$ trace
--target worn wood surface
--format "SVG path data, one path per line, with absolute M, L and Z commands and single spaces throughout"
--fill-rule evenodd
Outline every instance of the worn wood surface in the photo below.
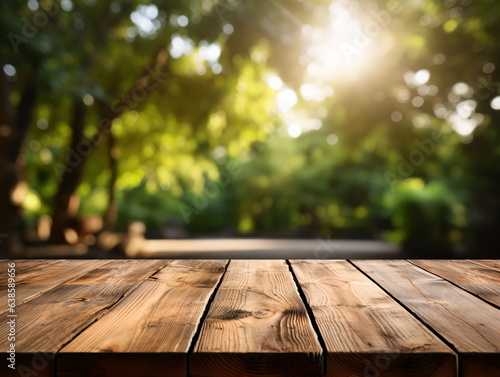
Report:
M 8 269 L 9 271 L 8 263 L 14 263 L 15 265 L 16 281 L 23 277 L 29 277 L 32 273 L 38 274 L 44 267 L 54 263 L 54 260 L 9 260 L 11 261 L 0 262 L 1 266 L 0 273 L 0 287 L 2 287 L 0 294 L 4 294 L 3 289 L 5 289 L 6 283 L 8 276 Z
M 441 278 L 430 273 L 406 261 L 401 260 L 385 261 L 367 261 L 352 261 L 357 266 L 372 278 L 455 348 L 459 353 L 459 361 L 462 377 L 490 377 L 499 375 L 500 366 L 500 313 L 498 309 Z
M 500 270 L 500 261 L 498 260 L 469 260 L 470 262 L 491 268 L 493 269 Z
M 314 260 L 292 260 L 291 265 L 306 296 L 326 345 L 328 352 L 326 377 L 345 377 L 383 374 L 393 376 L 418 377 L 456 376 L 456 354 L 379 287 L 349 263 L 341 260 L 320 261 Z
M 498 307 L 498 277 L 500 265 L 496 260 L 443 261 L 411 260 L 375 261 L 291 260 L 240 260 L 234 261 L 214 260 L 16 260 L 15 356 L 17 370 L 11 370 L 6 359 L 0 367 L 0 376 L 73 377 L 93 376 L 102 377 L 196 377 L 259 376 L 418 377 L 422 376 L 493 377 L 500 376 L 500 311 Z M 0 262 L 0 311 L 4 317 L 0 329 L 0 351 L 7 355 L 10 349 L 7 298 L 7 261 Z
M 200 337 L 190 358 L 190 376 L 197 377 L 267 376 L 300 377 L 307 376 L 316 377 L 322 374 L 321 356 L 322 350 L 307 314 L 304 304 L 300 298 L 288 266 L 284 260 L 232 260 L 229 265 L 224 279 L 217 293 L 202 327 Z
M 96 268 L 104 265 L 110 262 L 105 260 L 89 260 L 85 261 L 69 260 L 47 260 L 43 261 L 18 261 L 15 266 L 16 274 L 15 278 L 17 287 L 16 292 L 16 302 L 18 306 L 61 284 Z M 0 302 L 5 302 L 7 291 L 6 289 L 7 279 L 0 275 Z
M 70 377 L 109 376 L 107 365 L 115 365 L 114 373 L 122 377 L 136 376 L 151 377 L 181 377 L 187 375 L 187 353 L 200 320 L 210 297 L 225 270 L 227 261 L 176 260 L 148 279 L 129 295 L 118 303 L 106 316 L 88 328 L 62 350 L 58 358 L 58 376 Z
M 69 281 L 19 306 L 16 310 L 17 317 L 16 336 L 16 348 L 29 363 L 40 352 L 52 355 L 59 351 L 63 346 L 94 321 L 99 318 L 128 291 L 136 286 L 146 278 L 168 263 L 168 261 L 113 261 Z M 0 352 L 7 352 L 7 326 L 1 326 L 0 331 Z M 44 373 L 50 373 L 51 363 L 44 368 Z
M 493 304 L 500 308 L 500 271 L 493 269 L 464 260 L 411 260 L 410 262 L 451 282 Z

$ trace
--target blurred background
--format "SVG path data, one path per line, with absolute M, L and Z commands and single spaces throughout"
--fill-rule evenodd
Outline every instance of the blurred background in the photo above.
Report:
M 37 257 L 60 256 L 222 256 L 221 252 L 242 256 L 339 258 L 352 257 L 498 257 L 500 230 L 500 3 L 493 0 L 261 0 L 133 0 L 111 1 L 83 0 L 14 0 L 0 2 L 0 247 L 2 256 Z

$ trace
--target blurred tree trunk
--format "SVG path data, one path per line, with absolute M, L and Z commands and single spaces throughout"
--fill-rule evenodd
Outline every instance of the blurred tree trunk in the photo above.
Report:
M 69 150 L 67 154 L 63 170 L 59 177 L 60 180 L 57 193 L 55 197 L 52 219 L 51 240 L 56 243 L 66 243 L 64 232 L 69 216 L 69 207 L 71 198 L 75 193 L 81 180 L 83 174 L 85 161 L 83 149 L 86 145 L 84 137 L 84 129 L 86 109 L 82 99 L 76 99 L 73 112 L 73 117 L 71 125 L 72 133 L 72 137 Z
M 110 178 L 108 184 L 108 201 L 105 215 L 104 220 L 104 225 L 103 230 L 108 231 L 112 231 L 116 222 L 117 214 L 117 205 L 115 191 L 116 182 L 118 174 L 118 162 L 117 157 L 118 151 L 115 142 L 115 138 L 113 134 L 110 134 L 108 140 L 108 154 L 110 173 Z
M 71 199 L 79 185 L 83 175 L 85 163 L 96 147 L 105 141 L 107 142 L 112 134 L 112 122 L 129 109 L 125 99 L 116 106 L 112 106 L 101 111 L 101 121 L 94 136 L 89 140 L 84 139 L 84 124 L 85 106 L 81 101 L 75 105 L 72 127 L 72 141 L 64 166 L 58 191 L 54 202 L 53 215 L 53 221 L 51 231 L 51 241 L 58 243 L 65 243 L 64 230 L 65 224 L 69 217 L 69 207 Z M 155 77 L 153 70 L 160 68 L 166 63 L 168 56 L 164 47 L 160 47 L 153 56 L 151 64 L 146 67 L 127 93 L 131 93 L 135 90 L 142 89 L 147 92 L 157 87 L 159 77 Z M 110 191 L 110 200 L 115 201 L 114 190 L 116 175 L 116 161 L 110 161 L 111 174 Z M 106 214 L 106 220 L 112 221 L 114 203 L 112 203 Z M 112 142 L 112 150 L 115 151 L 114 138 Z M 86 150 L 85 145 L 90 145 L 90 149 Z M 156 85 L 152 86 L 152 82 L 156 80 Z M 160 72 L 166 77 L 167 72 Z M 84 147 L 85 151 L 81 151 Z
M 22 147 L 32 116 L 32 112 L 36 102 L 35 83 L 32 76 L 28 79 L 20 95 L 20 101 L 16 107 L 10 102 L 11 86 L 4 73 L 0 71 L 0 251 L 5 252 L 13 251 L 21 245 L 23 229 L 22 206 L 26 185 L 21 182 L 25 164 L 25 160 L 21 153 Z M 0 59 L 0 66 L 3 66 L 2 59 Z

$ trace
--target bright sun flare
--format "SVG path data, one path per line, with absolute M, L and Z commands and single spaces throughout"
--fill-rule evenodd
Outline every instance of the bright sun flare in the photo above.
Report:
M 309 25 L 303 25 L 302 30 L 303 35 L 310 40 L 310 46 L 307 51 L 307 55 L 303 57 L 303 61 L 308 61 L 307 73 L 311 81 L 323 82 L 342 77 L 343 79 L 358 80 L 378 59 L 383 48 L 380 43 L 380 37 L 385 27 L 390 23 L 391 17 L 389 12 L 377 9 L 374 2 L 366 12 L 362 14 L 358 3 L 344 0 L 338 0 L 331 3 L 329 9 L 330 22 L 327 28 L 315 28 Z
M 276 77 L 269 77 L 268 82 L 269 86 L 276 90 L 280 90 L 276 99 L 277 107 L 287 120 L 289 137 L 297 138 L 304 132 L 321 128 L 322 123 L 321 119 L 324 115 L 318 114 L 311 116 L 297 113 L 294 107 L 297 102 L 299 93 L 304 100 L 320 103 L 326 98 L 334 95 L 335 83 L 344 82 L 362 81 L 367 75 L 372 74 L 392 45 L 392 40 L 385 31 L 391 20 L 391 13 L 373 3 L 362 9 L 357 1 L 343 0 L 334 0 L 329 4 L 328 23 L 322 26 L 302 25 L 301 30 L 304 42 L 308 47 L 300 57 L 299 62 L 306 67 L 306 75 L 299 91 L 295 93 L 292 89 L 284 87 L 283 82 Z

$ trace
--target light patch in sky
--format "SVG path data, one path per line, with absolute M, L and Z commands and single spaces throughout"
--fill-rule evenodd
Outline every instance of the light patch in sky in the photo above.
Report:
M 3 70 L 6 75 L 10 77 L 11 77 L 15 76 L 17 72 L 15 68 L 15 67 L 10 64 L 6 64 L 3 66 Z
M 429 71 L 425 69 L 422 69 L 416 72 L 417 73 L 410 71 L 406 72 L 404 76 L 404 79 L 407 85 L 412 88 L 424 85 L 425 84 L 430 80 L 431 75 Z
M 184 36 L 181 36 L 177 34 L 173 34 L 172 39 L 171 46 L 169 50 L 172 57 L 175 58 L 179 58 L 183 55 L 189 55 L 193 50 L 194 46 L 194 42 L 190 39 Z
M 297 97 L 296 93 L 292 89 L 288 88 L 282 90 L 276 95 L 276 99 L 277 105 L 280 111 L 285 112 L 286 112 L 290 111 L 293 106 L 297 103 Z
M 70 11 L 73 9 L 73 4 L 71 0 L 62 0 L 60 4 L 62 9 L 69 12 Z
M 418 86 L 426 84 L 430 79 L 431 76 L 429 71 L 425 69 L 421 69 L 415 73 L 414 80 L 415 84 Z
M 325 97 L 333 95 L 333 90 L 330 86 L 324 87 L 326 88 L 321 88 L 317 85 L 313 84 L 303 84 L 300 88 L 300 92 L 302 97 L 307 101 L 315 101 L 319 102 L 324 101 Z
M 221 54 L 221 48 L 219 44 L 217 43 L 213 43 L 209 44 L 205 41 L 200 42 L 199 52 L 200 58 L 205 61 L 209 63 L 213 64 L 217 62 Z
M 288 133 L 290 137 L 295 138 L 299 137 L 300 136 L 302 132 L 301 128 L 298 124 L 294 123 L 293 123 L 288 126 Z
M 491 108 L 495 110 L 500 110 L 500 96 L 496 96 L 491 102 Z
M 226 35 L 230 35 L 234 32 L 234 28 L 231 24 L 227 23 L 223 25 L 223 31 Z
M 31 11 L 35 11 L 39 9 L 39 4 L 37 0 L 29 0 L 27 3 L 28 7 Z
M 177 21 L 178 25 L 182 27 L 186 27 L 188 25 L 189 21 L 187 17 L 184 15 L 182 15 L 178 17 Z
M 327 143 L 331 145 L 333 145 L 337 144 L 338 140 L 338 136 L 334 134 L 329 134 L 327 137 Z
M 283 87 L 283 83 L 280 77 L 276 75 L 269 75 L 267 79 L 267 83 L 270 88 L 274 90 L 279 90 Z
M 141 5 L 137 7 L 136 11 L 132 12 L 130 17 L 132 21 L 138 29 L 140 35 L 143 36 L 153 35 L 162 25 L 158 22 L 153 22 L 158 15 L 158 8 L 154 4 L 150 5 Z
M 472 93 L 470 93 L 472 89 L 466 83 L 460 82 L 458 83 L 457 83 L 453 86 L 452 91 L 457 95 L 461 96 L 465 96 Z

